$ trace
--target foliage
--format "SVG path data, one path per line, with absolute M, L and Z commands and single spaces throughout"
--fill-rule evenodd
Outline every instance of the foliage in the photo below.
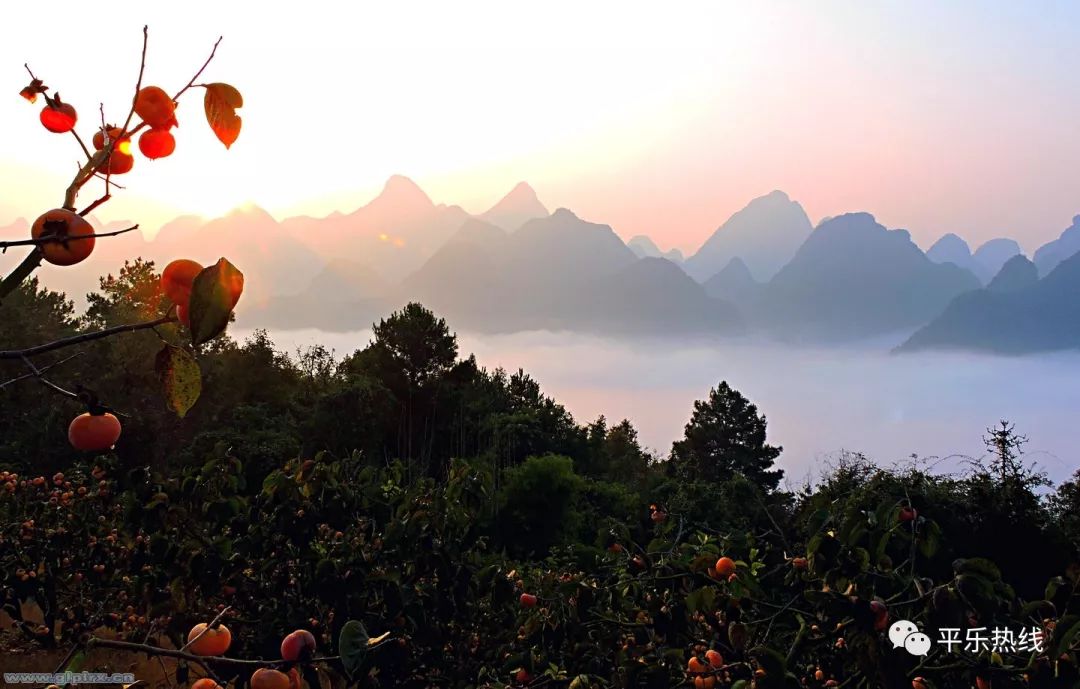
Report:
M 710 392 L 707 400 L 695 402 L 693 415 L 685 430 L 685 437 L 672 446 L 673 467 L 687 477 L 698 477 L 708 480 L 721 480 L 735 472 L 741 473 L 765 489 L 776 489 L 784 472 L 771 468 L 782 449 L 766 443 L 766 420 L 747 399 L 724 381 Z

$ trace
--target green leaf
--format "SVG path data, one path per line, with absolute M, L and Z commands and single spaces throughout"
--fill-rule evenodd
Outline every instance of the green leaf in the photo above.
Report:
M 190 353 L 179 347 L 166 343 L 155 357 L 155 370 L 162 385 L 167 407 L 176 413 L 182 419 L 200 397 L 202 384 L 200 367 Z
M 927 519 L 921 531 L 918 546 L 920 553 L 925 557 L 929 558 L 934 556 L 938 551 L 942 536 L 941 530 L 937 523 Z
M 714 608 L 716 591 L 714 587 L 710 586 L 706 586 L 693 591 L 687 595 L 685 600 L 687 608 L 690 612 L 705 611 L 710 611 Z
M 350 620 L 343 627 L 339 635 L 338 650 L 344 668 L 350 679 L 355 679 L 366 658 L 369 644 L 369 635 L 362 623 L 355 620 Z
M 244 275 L 225 258 L 221 258 L 217 263 L 204 269 L 198 273 L 193 282 L 189 308 L 190 327 L 193 345 L 203 344 L 224 332 L 229 322 L 234 308 L 243 289 Z

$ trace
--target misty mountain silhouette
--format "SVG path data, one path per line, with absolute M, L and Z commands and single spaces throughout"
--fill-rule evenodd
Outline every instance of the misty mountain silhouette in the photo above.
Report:
M 713 297 L 727 300 L 739 305 L 744 312 L 755 308 L 762 295 L 763 285 L 755 281 L 744 261 L 740 257 L 735 257 L 720 271 L 702 284 L 706 293 Z
M 325 261 L 342 258 L 367 264 L 389 281 L 397 281 L 418 267 L 456 232 L 469 215 L 458 206 L 436 205 L 411 179 L 395 174 L 388 179 L 381 193 L 369 203 L 350 213 L 333 215 L 322 218 L 299 217 L 286 219 L 281 224 L 286 233 L 307 245 Z
M 898 350 L 902 352 L 929 349 L 959 349 L 982 350 L 1011 354 L 1080 348 L 1080 301 L 1075 296 L 1080 293 L 1080 254 L 1075 254 L 1059 263 L 1046 277 L 1031 283 L 1031 268 L 1024 265 L 1022 257 L 1013 258 L 1002 270 L 1028 275 L 1021 278 L 1003 276 L 996 289 L 983 289 L 958 296 L 943 313 L 911 336 Z M 1000 289 L 1006 280 L 1024 283 L 1013 289 Z
M 1038 271 L 1034 263 L 1022 255 L 1015 255 L 1004 264 L 999 272 L 987 285 L 986 290 L 1001 292 L 1015 292 L 1033 286 L 1038 280 Z
M 524 182 L 520 182 L 510 192 L 487 211 L 481 214 L 479 218 L 508 232 L 513 232 L 530 220 L 545 217 L 550 214 L 540 201 L 531 186 Z
M 477 218 L 469 218 L 422 266 L 396 285 L 378 293 L 350 293 L 336 289 L 304 294 L 267 305 L 267 313 L 254 316 L 277 323 L 287 319 L 279 313 L 285 309 L 294 327 L 311 326 L 327 329 L 363 328 L 381 313 L 416 299 L 471 331 L 495 332 L 541 329 L 618 333 L 720 332 L 730 334 L 740 332 L 742 323 L 734 306 L 708 296 L 702 287 L 671 262 L 660 258 L 638 259 L 608 226 L 585 221 L 562 207 L 548 216 L 530 220 L 511 233 Z
M 46 265 L 38 272 L 46 286 L 65 292 L 78 303 L 104 273 L 116 273 L 126 259 L 142 256 L 163 265 L 176 257 L 190 257 L 207 265 L 226 254 L 249 278 L 239 313 L 246 326 L 348 330 L 368 327 L 372 321 L 412 299 L 422 301 L 464 328 L 487 332 L 545 329 L 638 334 L 740 333 L 750 329 L 788 340 L 849 340 L 923 327 L 904 347 L 945 346 L 1024 351 L 1072 346 L 1072 331 L 1060 323 L 1035 325 L 1031 320 L 1071 318 L 1066 294 L 1080 282 L 1080 268 L 1065 255 L 1080 250 L 1080 219 L 1036 253 L 1034 264 L 1021 256 L 1015 240 L 991 239 L 972 253 L 964 239 L 948 234 L 923 254 L 904 230 L 888 230 L 864 212 L 823 219 L 813 230 L 801 207 L 780 191 L 754 200 L 717 230 L 695 255 L 680 265 L 675 249 L 664 254 L 643 234 L 625 243 L 606 225 L 588 222 L 562 207 L 549 215 L 529 185 L 520 183 L 488 211 L 474 217 L 455 205 L 435 204 L 419 186 L 404 176 L 392 176 L 376 198 L 352 212 L 277 220 L 258 206 L 247 205 L 213 220 L 183 215 L 166 224 L 149 240 L 140 230 L 99 242 L 93 260 L 63 268 Z M 1018 318 L 1032 333 L 994 340 L 1001 313 L 1030 310 Z M 0 231 L 6 236 L 26 236 L 29 224 L 23 219 Z M 118 220 L 104 226 L 92 216 L 88 218 L 100 232 L 132 225 Z M 11 268 L 19 256 L 0 257 Z M 771 279 L 756 277 L 776 270 Z M 980 291 L 978 275 L 988 284 Z
M 1033 260 L 1038 269 L 1040 276 L 1048 276 L 1058 264 L 1076 254 L 1080 249 L 1080 214 L 1073 218 L 1072 225 L 1064 230 L 1058 238 L 1045 244 L 1034 253 Z
M 459 240 L 448 243 L 419 270 L 404 281 L 397 300 L 418 299 L 471 328 L 488 331 L 548 328 L 584 330 L 593 332 L 734 331 L 741 322 L 733 307 L 708 297 L 703 289 L 671 262 L 657 258 L 638 259 L 608 226 L 585 221 L 563 207 L 547 217 L 532 219 L 500 241 L 490 241 L 491 231 L 475 227 Z
M 636 235 L 626 242 L 627 246 L 640 258 L 652 257 L 653 258 L 664 258 L 676 264 L 680 264 L 684 261 L 684 257 L 681 251 L 677 248 L 673 248 L 666 252 L 662 252 L 653 241 L 651 238 L 645 235 Z
M 985 285 L 999 272 L 1006 261 L 1022 252 L 1015 240 L 1007 238 L 998 238 L 987 241 L 973 253 L 965 240 L 952 233 L 945 234 L 927 250 L 926 255 L 932 261 L 939 264 L 951 263 L 972 273 Z
M 767 195 L 754 199 L 744 208 L 737 212 L 714 232 L 698 251 L 687 259 L 684 266 L 686 272 L 699 281 L 705 281 L 721 270 L 735 257 L 741 258 L 756 280 L 765 281 L 771 279 L 792 257 L 812 231 L 811 223 L 801 205 L 793 201 L 783 191 L 773 191 Z
M 1021 248 L 1017 242 L 1010 238 L 996 238 L 987 241 L 978 247 L 973 253 L 973 260 L 983 272 L 977 275 L 985 284 L 998 275 L 1007 262 L 1017 256 L 1022 254 Z
M 760 313 L 774 332 L 784 337 L 836 340 L 871 336 L 915 327 L 936 315 L 958 294 L 978 288 L 978 280 L 969 272 L 950 263 L 935 264 L 914 244 L 906 230 L 888 230 L 867 213 L 851 213 L 832 218 L 818 226 L 789 263 L 766 285 Z

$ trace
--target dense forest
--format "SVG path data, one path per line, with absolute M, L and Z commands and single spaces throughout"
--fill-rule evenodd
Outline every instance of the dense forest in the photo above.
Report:
M 161 686 L 181 687 L 201 676 L 244 687 L 259 661 L 313 687 L 676 687 L 946 687 L 1077 686 L 1080 482 L 1054 487 L 1024 459 L 1023 437 L 1007 423 L 988 419 L 986 458 L 961 475 L 937 475 L 918 467 L 887 468 L 859 455 L 844 455 L 814 485 L 794 485 L 782 475 L 782 449 L 768 443 L 765 418 L 745 395 L 719 380 L 690 411 L 684 434 L 663 457 L 644 450 L 630 421 L 576 420 L 525 371 L 488 370 L 460 351 L 450 325 L 420 304 L 411 303 L 376 323 L 370 344 L 341 358 L 321 347 L 280 352 L 265 332 L 238 343 L 224 335 L 194 349 L 203 375 L 201 398 L 182 419 L 165 406 L 152 362 L 161 345 L 184 327 L 176 322 L 35 357 L 40 375 L 28 375 L 19 361 L 0 361 L 0 543 L 5 613 L 14 621 L 0 647 L 95 666 L 117 662 L 102 649 L 163 656 Z M 138 260 L 102 280 L 80 315 L 69 300 L 29 279 L 3 301 L 0 351 L 162 316 L 171 309 L 153 263 Z M 44 383 L 46 374 L 124 414 L 123 433 L 111 452 L 79 453 L 65 439 L 68 423 L 82 409 Z M 193 624 L 211 623 L 232 629 L 228 654 L 160 655 L 152 649 L 181 649 Z M 998 643 L 951 649 L 937 641 L 951 627 L 970 640 L 972 630 L 1006 629 L 1038 644 Z M 935 642 L 927 655 L 916 655 L 890 641 L 890 627 L 910 619 Z M 282 637 L 295 628 L 312 632 L 319 658 L 285 659 Z

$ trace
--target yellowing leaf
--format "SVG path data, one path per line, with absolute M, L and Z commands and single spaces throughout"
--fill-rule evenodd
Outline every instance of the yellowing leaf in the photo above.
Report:
M 243 99 L 239 91 L 229 84 L 221 83 L 212 83 L 207 85 L 204 100 L 204 108 L 208 123 L 220 141 L 228 148 L 235 142 L 239 135 L 242 122 L 240 117 L 235 110 L 243 106 Z
M 182 419 L 201 395 L 201 371 L 195 359 L 184 349 L 166 343 L 155 357 L 155 369 L 162 384 L 167 406 Z
M 370 637 L 367 642 L 370 647 L 381 642 L 389 636 L 390 632 L 386 632 L 376 637 Z

